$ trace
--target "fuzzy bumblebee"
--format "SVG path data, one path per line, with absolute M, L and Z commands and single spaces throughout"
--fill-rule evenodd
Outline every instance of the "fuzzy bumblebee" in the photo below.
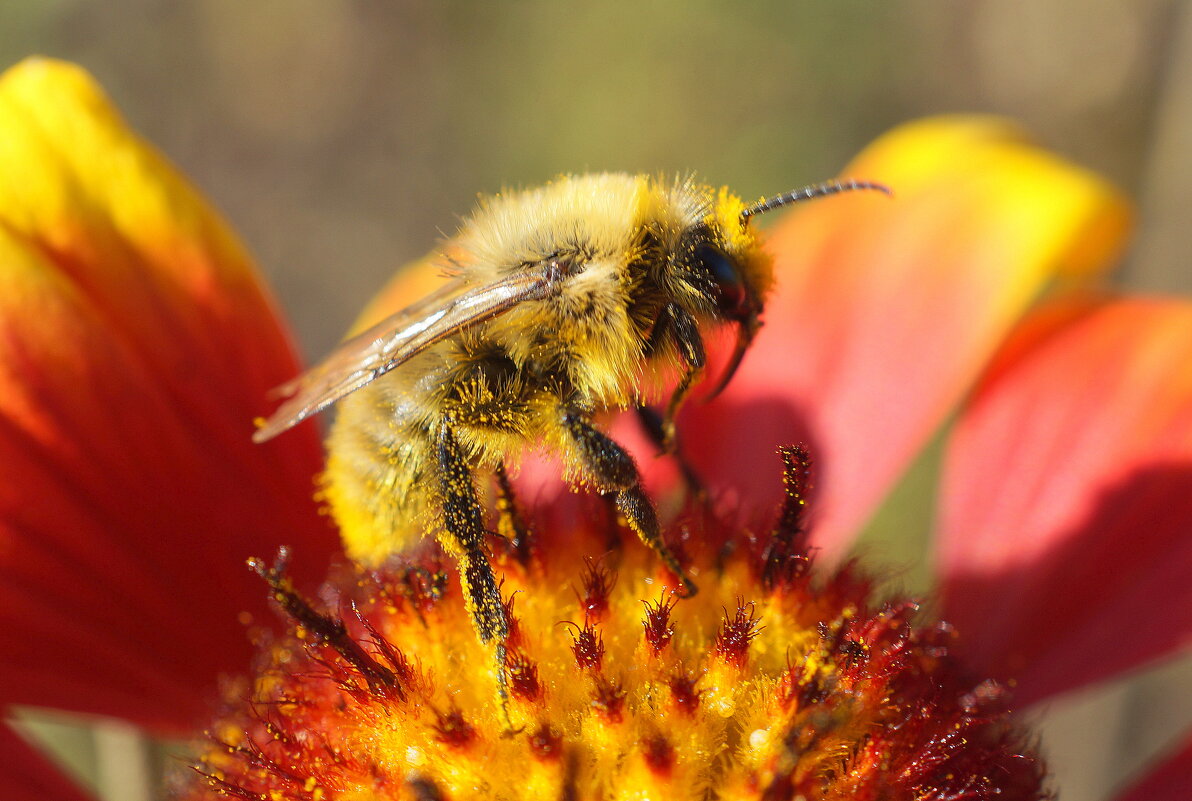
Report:
M 494 474 L 507 501 L 505 470 L 530 449 L 544 449 L 562 458 L 568 482 L 608 495 L 633 529 L 677 577 L 685 596 L 697 589 L 662 540 L 657 515 L 630 454 L 601 430 L 597 421 L 604 411 L 637 408 L 662 451 L 674 449 L 674 415 L 707 366 L 702 331 L 724 322 L 737 325 L 737 345 L 713 394 L 731 378 L 756 331 L 773 276 L 772 264 L 751 224 L 752 216 L 801 199 L 856 189 L 888 190 L 877 184 L 849 181 L 817 185 L 748 205 L 730 192 L 688 180 L 668 181 L 628 173 L 566 176 L 538 189 L 496 196 L 482 203 L 443 249 L 451 278 L 442 289 L 343 344 L 328 359 L 280 389 L 289 399 L 256 431 L 255 440 L 264 441 L 342 399 L 328 443 L 325 494 L 351 557 L 364 564 L 378 564 L 431 531 L 457 562 L 466 602 L 482 640 L 497 642 L 499 671 L 509 627 L 497 581 L 485 552 L 484 511 L 474 484 L 474 473 Z M 663 377 L 679 375 L 660 417 L 647 408 L 662 393 Z

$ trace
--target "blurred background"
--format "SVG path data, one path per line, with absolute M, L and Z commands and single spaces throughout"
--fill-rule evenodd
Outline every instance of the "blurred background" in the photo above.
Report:
M 537 0 L 504 3 L 341 0 L 118 0 L 6 0 L 0 10 L 0 63 L 36 53 L 71 59 L 93 71 L 135 127 L 179 165 L 230 219 L 269 276 L 308 356 L 326 352 L 395 267 L 424 253 L 470 209 L 478 193 L 540 183 L 559 173 L 604 170 L 695 173 L 752 197 L 831 177 L 866 143 L 895 124 L 922 115 L 960 110 L 1012 116 L 1046 146 L 1109 177 L 1133 196 L 1141 212 L 1139 236 L 1117 280 L 1145 291 L 1192 293 L 1187 213 L 1192 209 L 1192 10 L 1180 0 L 972 0 L 964 2 L 837 0 L 831 3 L 679 1 L 572 4 Z M 1064 800 L 1104 799 L 1192 719 L 1192 665 L 1185 659 L 1052 705 L 1043 736 Z M 109 799 L 151 799 L 154 771 L 173 758 L 116 724 L 84 725 L 38 713 L 27 726 Z M 869 532 L 875 547 L 906 554 L 886 531 L 926 530 L 931 457 L 926 458 Z

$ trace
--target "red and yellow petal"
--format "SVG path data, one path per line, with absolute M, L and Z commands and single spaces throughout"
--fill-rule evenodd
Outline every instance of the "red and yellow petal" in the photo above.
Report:
M 1122 244 L 1128 216 L 1122 199 L 1099 178 L 1027 144 L 1004 122 L 983 118 L 936 118 L 902 126 L 877 141 L 846 169 L 845 176 L 887 182 L 895 197 L 860 192 L 809 203 L 790 213 L 772 234 L 769 245 L 776 259 L 777 288 L 765 311 L 765 324 L 739 373 L 722 397 L 708 406 L 693 405 L 681 426 L 694 461 L 715 487 L 741 487 L 746 508 L 766 508 L 781 493 L 776 481 L 739 480 L 767 462 L 776 443 L 807 442 L 818 463 L 815 537 L 832 551 L 846 546 L 911 459 L 962 396 L 1004 335 L 1050 279 L 1059 273 L 1092 274 L 1111 263 Z
M 1192 304 L 1174 301 L 1089 299 L 1056 305 L 1034 314 L 1006 345 L 964 410 L 948 445 L 941 496 L 939 539 L 945 617 L 957 625 L 974 659 L 993 676 L 1017 679 L 1019 703 L 1027 703 L 1101 679 L 1154 659 L 1192 642 L 1192 584 L 1187 580 L 1192 554 L 1187 522 L 1192 519 Z
M 308 427 L 263 448 L 251 445 L 252 419 L 267 409 L 266 391 L 298 371 L 291 345 L 245 252 L 226 227 L 174 170 L 128 129 L 86 72 L 63 63 L 31 59 L 0 77 L 0 281 L 0 653 L 0 702 L 42 705 L 119 716 L 159 728 L 179 729 L 204 711 L 204 692 L 221 672 L 244 668 L 249 652 L 240 612 L 263 612 L 262 589 L 244 568 L 244 558 L 292 543 L 308 576 L 322 570 L 335 542 L 312 502 L 313 476 L 321 464 L 317 435 Z

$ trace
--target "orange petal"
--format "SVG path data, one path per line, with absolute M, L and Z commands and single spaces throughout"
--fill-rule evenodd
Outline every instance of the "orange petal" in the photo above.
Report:
M 1018 680 L 1021 704 L 1116 674 L 1192 642 L 1192 426 L 1192 304 L 1157 300 L 1084 300 L 1054 306 L 1034 315 L 1004 348 L 963 413 L 947 447 L 939 529 L 946 617 L 960 628 L 965 645 L 991 675 Z
M 241 245 L 181 177 L 127 129 L 89 76 L 69 64 L 33 59 L 0 77 L 0 280 L 0 651 L 0 700 L 121 716 L 146 724 L 176 729 L 199 714 L 219 672 L 244 668 L 249 652 L 239 612 L 264 613 L 264 590 L 243 566 L 246 556 L 271 553 L 280 542 L 292 544 L 308 575 L 321 572 L 335 541 L 312 504 L 312 477 L 321 464 L 319 442 L 310 427 L 262 448 L 251 445 L 252 419 L 267 409 L 266 391 L 298 371 L 288 339 Z
M 5 766 L 0 772 L 0 799 L 36 799 L 40 801 L 91 801 L 92 797 L 70 781 L 43 755 L 9 727 L 0 723 L 0 764 Z
M 1187 801 L 1192 785 L 1192 738 L 1189 738 L 1180 750 L 1157 766 L 1122 794 L 1115 796 L 1115 801 Z
M 427 256 L 398 270 L 355 320 L 347 336 L 352 336 L 380 322 L 385 318 L 421 300 L 442 287 L 448 280 L 444 267 L 448 258 L 437 250 Z
M 846 177 L 882 181 L 894 188 L 894 198 L 861 192 L 809 203 L 790 213 L 774 231 L 769 243 L 776 260 L 777 288 L 765 311 L 765 324 L 735 381 L 713 405 L 692 408 L 682 427 L 695 462 L 716 487 L 740 487 L 749 508 L 769 508 L 781 495 L 773 465 L 775 445 L 807 442 L 817 463 L 816 540 L 831 551 L 843 548 L 870 516 L 894 481 L 965 392 L 999 341 L 1048 280 L 1060 271 L 1091 273 L 1113 261 L 1122 243 L 1128 215 L 1121 199 L 1100 179 L 1021 141 L 1005 123 L 983 118 L 937 118 L 906 125 L 879 139 L 843 172 Z

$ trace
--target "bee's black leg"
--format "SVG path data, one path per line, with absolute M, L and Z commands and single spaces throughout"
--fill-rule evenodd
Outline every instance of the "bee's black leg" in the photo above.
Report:
M 640 425 L 653 445 L 658 449 L 660 454 L 666 455 L 668 451 L 678 466 L 688 493 L 697 500 L 701 501 L 707 498 L 705 486 L 699 474 L 684 455 L 674 434 L 673 433 L 668 446 L 663 430 L 663 416 L 655 409 L 645 405 L 638 405 L 636 411 Z
M 639 419 L 647 434 L 661 453 L 674 455 L 689 490 L 697 499 L 705 497 L 703 484 L 695 470 L 682 455 L 678 444 L 675 421 L 683 403 L 701 376 L 706 363 L 706 352 L 694 317 L 683 307 L 673 302 L 664 306 L 650 338 L 649 349 L 658 348 L 668 336 L 675 342 L 685 366 L 684 372 L 670 398 L 663 415 L 645 405 L 637 408 Z
M 602 493 L 614 493 L 617 507 L 645 544 L 654 550 L 666 565 L 680 580 L 686 597 L 696 594 L 697 588 L 662 539 L 660 526 L 654 506 L 642 487 L 640 476 L 631 456 L 617 443 L 594 427 L 582 412 L 570 410 L 564 413 L 563 422 L 592 478 Z
M 497 486 L 496 504 L 498 517 L 498 534 L 508 541 L 518 561 L 524 565 L 528 563 L 530 555 L 530 530 L 518 508 L 514 491 L 503 463 L 498 463 L 494 472 Z
M 503 706 L 507 697 L 506 648 L 509 626 L 496 578 L 484 550 L 486 530 L 483 523 L 483 510 L 477 496 L 471 471 L 456 441 L 449 424 L 445 422 L 439 428 L 437 439 L 437 456 L 444 519 L 445 535 L 440 538 L 444 546 L 457 561 L 466 604 L 482 642 L 496 641 L 495 647 L 500 696 Z

